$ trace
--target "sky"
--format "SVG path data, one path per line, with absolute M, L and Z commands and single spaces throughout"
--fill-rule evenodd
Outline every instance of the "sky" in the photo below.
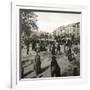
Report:
M 38 18 L 37 24 L 38 26 L 40 31 L 49 32 L 49 33 L 54 32 L 52 31 L 59 27 L 63 25 L 67 25 L 73 23 L 80 22 L 80 19 L 81 15 L 79 14 L 75 14 L 63 13 L 59 13 L 45 12 L 34 12 L 38 15 L 37 20 Z

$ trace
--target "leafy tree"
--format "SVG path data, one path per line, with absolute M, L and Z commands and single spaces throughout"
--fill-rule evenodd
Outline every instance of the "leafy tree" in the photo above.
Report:
M 28 9 L 20 9 L 20 26 L 21 40 L 21 46 L 23 47 L 25 44 L 27 47 L 27 55 L 29 51 L 30 38 L 30 35 L 33 30 L 38 30 L 38 28 L 36 24 L 37 20 L 37 18 L 38 16 L 32 11 Z

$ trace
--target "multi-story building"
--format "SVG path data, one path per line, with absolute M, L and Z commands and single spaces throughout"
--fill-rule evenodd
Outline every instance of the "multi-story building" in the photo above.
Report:
M 80 22 L 76 22 L 78 23 L 67 24 L 69 25 L 64 25 L 59 27 L 55 30 L 54 30 L 53 34 L 57 36 L 59 35 L 62 36 L 67 34 L 68 36 L 72 35 L 76 36 L 74 37 L 76 38 L 80 36 Z

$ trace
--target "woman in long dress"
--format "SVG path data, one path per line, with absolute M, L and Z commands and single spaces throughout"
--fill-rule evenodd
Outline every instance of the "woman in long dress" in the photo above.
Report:
M 60 77 L 61 75 L 61 70 L 56 60 L 56 56 L 52 56 L 51 67 L 51 76 L 54 77 Z

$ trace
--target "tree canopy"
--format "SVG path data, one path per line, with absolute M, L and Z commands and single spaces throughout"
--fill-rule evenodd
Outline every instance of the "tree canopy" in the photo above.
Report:
M 38 26 L 36 25 L 37 19 L 38 16 L 31 10 L 29 9 L 20 9 L 20 25 L 21 39 L 21 45 L 24 44 L 27 46 L 29 45 L 29 41 L 30 35 L 33 30 L 38 30 Z

